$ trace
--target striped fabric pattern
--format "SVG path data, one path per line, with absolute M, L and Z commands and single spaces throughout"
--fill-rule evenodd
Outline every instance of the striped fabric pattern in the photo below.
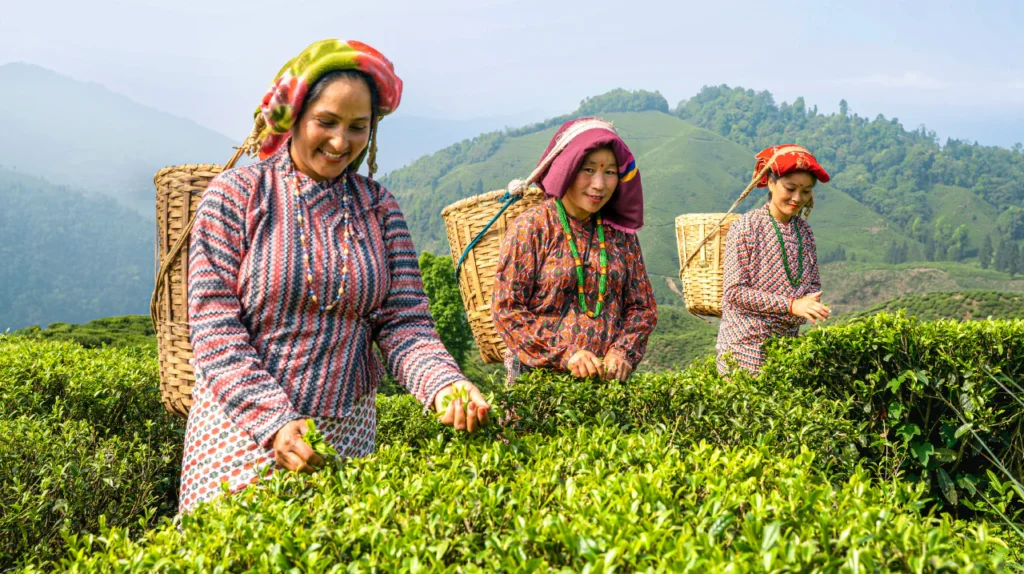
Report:
M 740 367 L 757 375 L 764 361 L 763 345 L 769 338 L 780 336 L 796 336 L 800 327 L 806 320 L 789 314 L 790 301 L 821 290 L 814 237 L 810 227 L 803 219 L 793 217 L 790 224 L 779 224 L 786 246 L 786 254 L 783 253 L 771 223 L 772 216 L 767 205 L 744 215 L 730 226 L 726 240 L 726 251 L 724 263 L 724 288 L 722 314 L 716 349 L 718 353 L 717 365 L 720 373 L 725 374 L 729 371 L 724 355 L 729 352 Z M 798 251 L 796 233 L 801 233 L 804 249 L 804 270 L 799 288 L 792 287 L 787 278 L 782 258 L 787 257 L 792 272 L 798 270 Z
M 340 282 L 342 233 L 341 178 L 318 183 L 297 171 L 284 144 L 278 152 L 261 162 L 227 171 L 214 179 L 202 199 L 191 236 L 188 289 L 189 317 L 196 375 L 203 380 L 227 417 L 262 447 L 269 447 L 277 430 L 287 422 L 307 416 L 342 418 L 349 416 L 357 399 L 375 390 L 385 370 L 372 344 L 378 345 L 391 375 L 427 406 L 439 389 L 464 378 L 436 333 L 421 279 L 415 250 L 406 222 L 393 195 L 379 184 L 356 174 L 348 174 L 352 237 L 348 278 L 342 302 L 330 312 L 321 312 L 306 286 L 296 209 L 302 209 L 302 223 L 309 241 L 315 293 L 319 301 L 332 300 Z M 298 173 L 302 205 L 294 201 L 289 180 Z

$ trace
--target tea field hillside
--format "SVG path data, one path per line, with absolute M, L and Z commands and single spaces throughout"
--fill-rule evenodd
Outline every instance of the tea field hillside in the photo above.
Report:
M 906 295 L 851 312 L 845 311 L 850 306 L 833 303 L 832 308 L 837 312 L 836 319 L 845 322 L 864 318 L 883 312 L 893 313 L 901 310 L 922 320 L 931 321 L 942 319 L 964 320 L 999 319 L 1024 319 L 1024 293 L 985 290 L 963 290 L 959 291 Z M 695 360 L 714 354 L 718 328 L 718 319 L 705 320 L 691 315 L 682 306 L 662 305 L 659 309 L 658 324 L 649 341 L 647 354 L 640 366 L 640 371 L 663 371 L 684 368 Z M 87 348 L 112 347 L 143 347 L 155 352 L 156 342 L 151 320 L 148 316 L 121 316 L 102 319 L 79 325 L 55 323 L 43 328 L 36 326 L 13 332 L 13 335 L 40 339 L 75 342 Z M 457 337 L 468 345 L 461 363 L 468 376 L 478 384 L 489 388 L 494 385 L 490 375 L 503 373 L 503 366 L 483 364 L 468 331 L 468 325 L 464 323 L 454 328 L 463 330 Z M 450 300 L 458 306 L 453 282 L 443 286 L 451 292 Z M 391 394 L 404 392 L 390 381 L 384 392 Z M 443 337 L 452 348 L 451 334 L 442 327 Z M 450 314 L 434 306 L 435 315 Z M 428 283 L 436 280 L 437 275 L 427 275 Z M 453 313 L 465 317 L 460 307 Z M 432 289 L 435 299 L 444 296 Z M 451 270 L 448 261 L 444 258 L 445 268 Z
M 926 321 L 944 318 L 950 318 L 964 321 L 975 320 L 982 320 L 990 318 L 1024 320 L 1024 295 L 1017 293 L 1004 293 L 993 291 L 972 290 L 944 293 L 932 293 L 921 295 L 909 295 L 857 312 L 842 316 L 843 320 L 853 320 L 883 312 L 893 312 L 902 309 L 908 314 Z
M 725 212 L 748 183 L 751 153 L 725 138 L 659 111 L 603 113 L 629 143 L 642 169 L 646 226 L 640 233 L 645 260 L 661 302 L 676 300 L 666 287 L 665 278 L 677 279 L 679 266 L 674 221 L 680 213 Z M 557 127 L 553 126 L 520 135 L 483 136 L 421 159 L 384 179 L 408 213 L 408 221 L 419 249 L 446 254 L 449 249 L 440 212 L 447 205 L 480 190 L 503 189 L 511 179 L 528 176 Z M 820 253 L 828 253 L 842 246 L 848 254 L 865 260 L 881 262 L 876 245 L 913 240 L 888 228 L 884 218 L 837 189 L 828 188 L 818 194 L 814 219 Z M 764 198 L 760 193 L 743 204 L 743 211 Z
M 1024 276 L 1012 277 L 1008 274 L 991 269 L 983 270 L 967 263 L 953 262 L 904 263 L 895 265 L 846 261 L 826 264 L 821 269 L 824 298 L 837 313 L 858 312 L 903 296 L 970 290 L 999 291 L 1006 293 L 1024 293 Z

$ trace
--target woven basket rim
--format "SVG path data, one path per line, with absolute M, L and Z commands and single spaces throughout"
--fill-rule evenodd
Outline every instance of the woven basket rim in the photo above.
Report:
M 198 168 L 207 168 L 205 169 L 214 168 L 223 170 L 223 164 L 214 164 L 205 163 L 201 164 L 183 164 L 167 166 L 157 171 L 154 177 L 154 181 L 167 173 L 174 171 L 194 171 Z
M 494 200 L 504 196 L 507 190 L 496 190 L 465 198 L 447 206 L 442 210 L 441 215 L 444 218 L 456 211 L 461 210 L 465 208 L 474 206 L 479 203 L 485 201 Z M 544 194 L 543 190 L 537 187 L 530 187 L 525 191 L 524 195 L 533 195 Z
M 743 214 L 735 214 L 737 213 L 728 214 L 725 212 L 712 213 L 686 213 L 678 215 L 675 220 L 677 222 L 681 222 L 687 219 L 708 218 L 715 218 L 720 219 L 723 217 L 739 217 Z

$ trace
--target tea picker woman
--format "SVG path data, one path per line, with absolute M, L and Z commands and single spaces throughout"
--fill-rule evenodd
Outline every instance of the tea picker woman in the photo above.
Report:
M 576 135 L 541 174 L 538 183 L 549 198 L 517 217 L 505 234 L 498 262 L 492 305 L 494 323 L 507 348 L 508 381 L 513 382 L 524 369 L 541 368 L 569 371 L 575 376 L 626 380 L 645 355 L 647 341 L 657 322 L 656 303 L 636 233 L 643 225 L 643 184 L 632 153 L 610 124 L 597 119 L 585 118 L 562 124 L 542 157 L 540 166 L 562 136 Z
M 731 355 L 737 365 L 756 375 L 764 362 L 763 344 L 771 337 L 796 336 L 800 325 L 808 321 L 816 324 L 829 318 L 830 310 L 820 301 L 821 286 L 813 233 L 806 220 L 813 206 L 813 191 L 817 182 L 829 182 L 829 175 L 809 151 L 800 146 L 782 145 L 767 148 L 756 155 L 755 177 L 770 163 L 771 167 L 755 186 L 769 189 L 768 204 L 743 215 L 730 226 L 726 239 L 722 315 L 717 343 L 717 368 L 722 375 L 727 374 L 730 368 L 726 355 Z
M 267 127 L 254 135 L 261 162 L 224 172 L 212 181 L 201 202 L 191 236 L 188 289 L 189 315 L 196 376 L 193 407 L 188 418 L 181 483 L 180 510 L 187 511 L 221 493 L 221 482 L 234 492 L 258 480 L 259 470 L 275 463 L 285 469 L 309 472 L 325 463 L 302 439 L 309 417 L 342 457 L 361 457 L 374 451 L 376 427 L 375 393 L 385 371 L 373 344 L 379 347 L 389 372 L 420 401 L 438 410 L 457 387 L 469 392 L 468 405 L 454 399 L 442 415 L 442 422 L 472 432 L 488 422 L 489 405 L 460 371 L 435 332 L 406 221 L 393 195 L 374 180 L 377 121 L 398 107 L 403 86 L 390 61 L 372 47 L 356 41 L 324 40 L 310 46 L 280 71 L 258 109 Z M 368 157 L 370 178 L 356 174 Z

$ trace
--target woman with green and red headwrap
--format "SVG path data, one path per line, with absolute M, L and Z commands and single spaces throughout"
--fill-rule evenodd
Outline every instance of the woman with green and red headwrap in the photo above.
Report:
M 632 153 L 610 124 L 592 117 L 566 122 L 553 137 L 541 159 L 537 182 L 550 198 L 517 217 L 506 232 L 499 257 L 492 302 L 492 318 L 508 349 L 505 362 L 510 383 L 525 369 L 544 368 L 569 371 L 577 376 L 626 380 L 645 355 L 647 340 L 657 322 L 657 308 L 636 232 L 643 226 L 643 193 L 640 173 Z M 548 155 L 560 148 L 553 160 Z
M 266 125 L 253 142 L 262 161 L 222 173 L 210 183 L 196 214 L 189 251 L 188 306 L 196 379 L 187 427 L 179 509 L 186 512 L 226 490 L 234 492 L 260 479 L 260 470 L 274 464 L 290 470 L 311 471 L 325 462 L 301 439 L 310 418 L 328 441 L 343 457 L 359 457 L 373 452 L 376 428 L 375 392 L 386 370 L 424 404 L 441 412 L 442 422 L 471 432 L 487 423 L 490 406 L 462 373 L 438 337 L 428 307 L 410 234 L 393 194 L 374 181 L 377 120 L 398 108 L 403 87 L 391 63 L 375 49 L 355 41 L 327 40 L 315 43 L 281 69 L 257 110 Z M 469 393 L 465 406 L 459 397 L 442 406 L 459 389 Z M 356 173 L 368 155 L 370 177 Z

